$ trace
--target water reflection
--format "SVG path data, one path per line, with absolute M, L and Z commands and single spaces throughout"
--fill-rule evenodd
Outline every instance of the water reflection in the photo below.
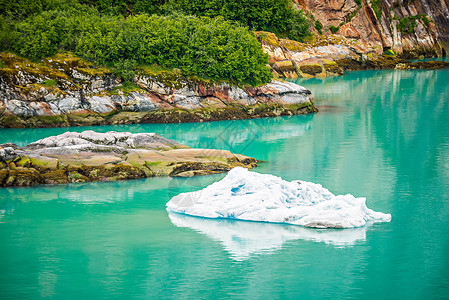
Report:
M 350 246 L 366 240 L 366 232 L 369 225 L 363 227 L 346 229 L 314 229 L 291 225 L 223 219 L 211 219 L 195 217 L 169 212 L 169 217 L 174 226 L 190 228 L 215 240 L 220 242 L 231 255 L 232 258 L 239 261 L 247 259 L 254 255 L 265 253 L 271 253 L 282 248 L 287 242 L 297 240 L 304 240 L 308 241 L 321 242 L 339 247 Z

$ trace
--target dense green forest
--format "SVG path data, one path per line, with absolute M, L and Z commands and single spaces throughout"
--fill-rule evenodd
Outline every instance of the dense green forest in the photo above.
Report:
M 243 0 L 239 1 L 209 0 L 37 0 L 0 0 L 0 51 L 11 51 L 35 60 L 50 56 L 59 51 L 71 51 L 95 63 L 112 67 L 125 79 L 132 77 L 134 68 L 138 65 L 150 65 L 155 64 L 167 68 L 178 68 L 186 74 L 219 80 L 223 79 L 240 84 L 260 85 L 271 80 L 271 74 L 266 65 L 267 59 L 251 30 L 262 30 L 271 31 L 291 39 L 300 40 L 308 34 L 308 24 L 301 12 L 294 10 L 290 0 Z

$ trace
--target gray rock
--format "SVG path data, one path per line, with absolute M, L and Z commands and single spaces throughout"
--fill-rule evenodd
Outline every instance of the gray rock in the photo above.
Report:
M 7 111 L 15 115 L 24 116 L 31 116 L 35 115 L 35 114 L 34 110 L 29 107 L 26 102 L 14 99 L 12 100 L 5 100 L 4 103 L 6 110 Z
M 284 102 L 290 104 L 298 104 L 310 102 L 309 96 L 308 95 L 292 93 L 285 93 L 287 94 L 280 95 L 280 99 Z
M 126 149 L 130 149 L 168 150 L 176 148 L 189 148 L 172 140 L 166 139 L 155 133 L 143 133 L 133 134 L 129 132 L 117 132 L 113 131 L 101 133 L 90 130 L 79 133 L 77 132 L 68 132 L 55 136 L 48 137 L 37 141 L 22 148 L 28 150 L 33 150 L 37 153 L 42 154 L 75 154 L 81 151 L 102 152 L 110 152 L 123 153 Z
M 89 98 L 88 97 L 87 101 L 90 105 L 91 110 L 98 113 L 107 113 L 113 111 L 111 110 L 115 110 L 115 106 L 111 100 L 112 99 L 108 96 L 103 96 L 101 97 L 97 96 L 93 96 Z
M 188 109 L 193 109 L 200 108 L 201 98 L 196 96 L 192 96 L 188 97 L 181 95 L 176 95 L 176 97 L 173 97 L 173 101 L 178 107 Z
M 81 80 L 89 80 L 89 77 L 81 73 L 75 69 L 73 69 L 72 72 L 71 76 L 76 79 Z
M 167 87 L 162 83 L 156 82 L 151 82 L 149 86 L 148 87 L 151 92 L 157 93 L 163 95 L 167 95 L 171 93 L 171 89 Z
M 310 95 L 311 93 L 309 90 L 301 86 L 291 82 L 286 82 L 274 81 L 272 82 L 267 84 L 267 85 L 260 87 L 260 90 L 264 92 L 266 94 L 272 94 L 270 95 L 276 94 L 280 95 L 290 93 L 302 94 L 306 95 Z
M 228 90 L 229 96 L 230 99 L 248 105 L 253 105 L 257 103 L 257 100 L 252 97 L 251 97 L 242 89 L 237 87 L 233 87 Z
M 92 84 L 91 86 L 92 90 L 100 91 L 104 87 L 105 83 L 103 80 L 99 79 L 98 80 L 94 80 L 93 79 Z
M 0 147 L 0 161 L 4 161 L 2 162 L 16 158 L 17 156 L 15 149 L 11 147 L 7 147 L 3 148 Z
M 186 85 L 179 89 L 175 89 L 173 92 L 173 95 L 182 95 L 186 97 L 188 97 L 199 96 L 198 92 L 194 89 L 190 88 Z
M 5 144 L 0 144 L 0 148 L 4 148 L 9 147 L 14 149 L 15 150 L 19 149 L 19 146 L 13 143 L 3 143 Z
M 126 103 L 127 101 L 126 109 L 134 111 L 150 111 L 154 110 L 158 108 L 157 104 L 152 101 L 152 99 L 143 95 L 138 93 L 133 92 L 131 93 L 126 98 Z
M 54 101 L 58 99 L 59 98 L 55 95 L 51 93 L 50 93 L 45 96 L 44 97 L 45 100 L 48 101 Z
M 310 98 L 311 92 L 307 89 L 303 87 L 291 82 L 286 82 L 274 81 L 266 85 L 258 88 L 259 92 L 266 96 L 271 96 L 274 100 L 278 99 L 285 103 L 292 104 L 296 104 L 310 102 Z
M 57 105 L 62 113 L 66 113 L 75 112 L 83 109 L 81 101 L 79 98 L 71 97 L 64 97 L 66 98 L 62 98 L 61 101 L 58 102 Z
M 138 93 L 132 92 L 129 96 L 117 95 L 112 95 L 111 100 L 115 105 L 115 106 L 122 110 L 135 111 L 150 111 L 158 109 L 158 105 L 150 97 Z

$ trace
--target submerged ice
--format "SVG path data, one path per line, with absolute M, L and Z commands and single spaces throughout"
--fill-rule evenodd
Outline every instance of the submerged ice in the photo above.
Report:
M 251 172 L 246 169 L 237 167 L 231 170 L 225 178 L 201 190 L 177 195 L 167 203 L 167 210 L 175 212 L 195 216 L 210 218 L 219 218 L 293 224 L 307 227 L 326 228 L 351 228 L 363 226 L 368 222 L 387 222 L 391 221 L 391 215 L 373 211 L 366 206 L 366 198 L 357 198 L 351 195 L 335 195 L 318 184 L 302 181 L 293 181 L 289 182 L 273 175 Z
M 280 249 L 286 244 L 295 240 L 301 240 L 326 243 L 338 247 L 352 246 L 358 242 L 362 242 L 366 240 L 366 232 L 369 226 L 345 229 L 323 229 L 307 228 L 300 226 L 292 226 L 285 224 L 281 224 L 261 222 L 249 222 L 237 220 L 223 219 L 210 219 L 169 212 L 169 217 L 174 226 L 192 229 L 213 239 L 221 243 L 226 251 L 230 253 L 232 258 L 239 261 L 247 259 L 254 255 L 271 253 Z

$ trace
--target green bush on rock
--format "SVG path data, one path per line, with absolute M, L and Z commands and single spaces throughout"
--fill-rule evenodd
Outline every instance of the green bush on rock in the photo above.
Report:
M 293 40 L 302 41 L 305 37 L 309 35 L 309 25 L 305 17 L 301 11 L 294 9 L 291 0 L 169 0 L 165 2 L 168 9 L 180 11 L 187 14 L 214 17 L 219 15 L 224 17 L 225 19 L 237 21 L 246 26 L 254 30 L 274 32 L 279 36 L 288 38 Z
M 94 9 L 83 6 L 83 10 L 45 11 L 14 24 L 12 33 L 15 38 L 11 47 L 14 51 L 26 57 L 36 60 L 53 55 L 58 51 L 71 51 L 88 60 L 98 64 L 115 67 L 117 74 L 127 81 L 134 76 L 134 70 L 137 65 L 158 65 L 164 68 L 177 68 L 187 75 L 194 75 L 215 80 L 224 80 L 240 84 L 260 85 L 270 81 L 273 76 L 266 65 L 268 61 L 253 33 L 246 28 L 220 17 L 213 18 L 178 15 L 160 16 L 137 15 L 128 17 L 101 15 Z

